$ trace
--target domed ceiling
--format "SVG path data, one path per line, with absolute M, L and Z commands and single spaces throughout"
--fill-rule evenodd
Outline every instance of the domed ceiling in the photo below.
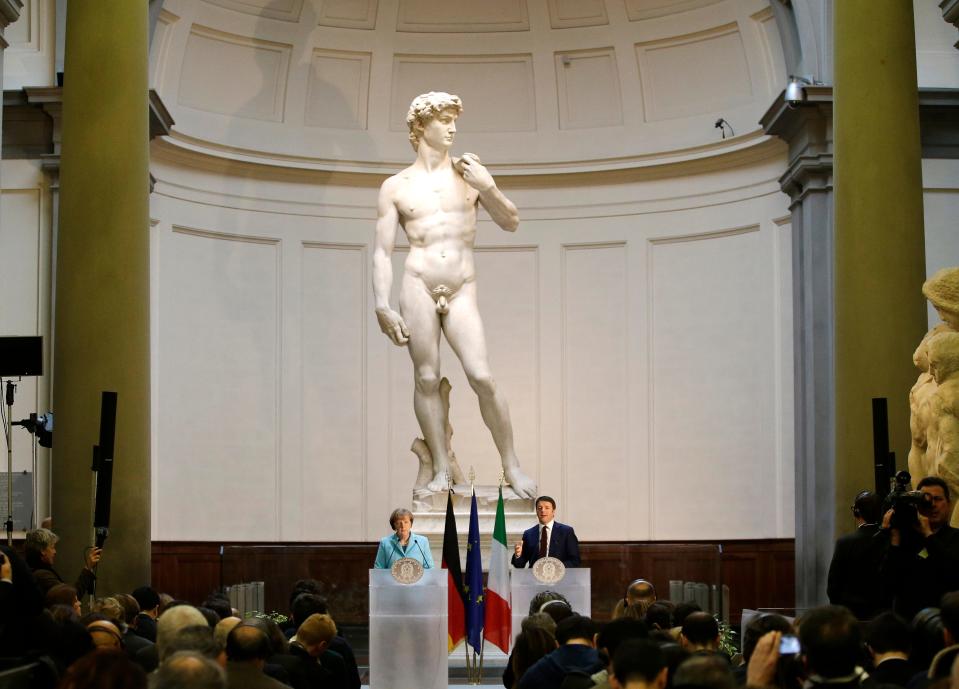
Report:
M 499 169 L 526 172 L 617 168 L 709 155 L 755 144 L 762 135 L 757 121 L 786 81 L 781 43 L 769 0 L 348 0 L 166 0 L 151 47 L 151 80 L 176 121 L 174 139 L 178 144 L 229 157 L 258 159 L 285 166 L 379 171 L 390 169 L 411 158 L 404 119 L 411 98 L 430 89 L 460 94 L 465 104 L 454 152 L 475 150 Z M 716 128 L 718 118 L 725 118 L 734 132 Z

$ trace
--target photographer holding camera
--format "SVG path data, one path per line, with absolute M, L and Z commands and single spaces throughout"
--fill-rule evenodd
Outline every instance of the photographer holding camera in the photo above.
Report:
M 889 546 L 880 569 L 880 575 L 884 589 L 893 599 L 893 609 L 906 619 L 910 619 L 923 607 L 937 607 L 943 594 L 959 589 L 959 530 L 948 526 L 952 508 L 948 486 L 944 480 L 930 475 L 919 482 L 917 491 L 898 490 L 890 495 L 891 508 L 884 515 L 882 529 L 889 537 Z

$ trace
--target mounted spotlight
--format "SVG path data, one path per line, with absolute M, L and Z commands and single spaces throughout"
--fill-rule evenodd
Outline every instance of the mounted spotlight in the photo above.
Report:
M 788 84 L 785 90 L 784 99 L 789 108 L 794 108 L 799 107 L 806 99 L 805 85 L 812 85 L 813 81 L 804 77 L 790 75 Z
M 719 118 L 715 123 L 714 127 L 720 129 L 722 134 L 722 138 L 725 139 L 726 137 L 726 128 L 728 128 L 730 137 L 735 136 L 732 126 L 723 118 Z

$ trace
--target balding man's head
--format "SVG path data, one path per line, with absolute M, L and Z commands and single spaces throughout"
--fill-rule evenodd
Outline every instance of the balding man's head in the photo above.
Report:
M 226 677 L 222 668 L 213 661 L 196 652 L 188 651 L 179 651 L 171 655 L 158 669 L 155 676 L 155 681 L 152 685 L 154 689 L 224 689 L 226 685 Z
M 272 654 L 272 650 L 269 639 L 265 631 L 255 626 L 242 622 L 234 627 L 227 637 L 226 650 L 228 661 L 247 662 L 264 661 Z
M 97 649 L 119 649 L 123 647 L 122 637 L 118 627 L 112 622 L 108 620 L 94 620 L 87 625 L 87 630 L 90 634 L 94 644 Z

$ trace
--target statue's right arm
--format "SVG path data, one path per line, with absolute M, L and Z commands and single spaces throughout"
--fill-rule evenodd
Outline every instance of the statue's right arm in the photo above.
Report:
M 373 259 L 373 287 L 376 315 L 381 329 L 397 346 L 402 346 L 408 341 L 409 333 L 405 323 L 400 315 L 391 309 L 389 302 L 393 276 L 391 257 L 395 243 L 398 215 L 392 196 L 392 178 L 382 184 L 379 195 Z

